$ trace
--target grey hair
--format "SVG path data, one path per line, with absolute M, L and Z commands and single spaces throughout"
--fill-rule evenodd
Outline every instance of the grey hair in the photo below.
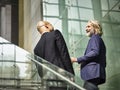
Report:
M 102 28 L 99 22 L 95 20 L 91 20 L 87 22 L 90 23 L 93 27 L 95 29 L 95 33 L 100 35 L 101 37 L 103 33 Z

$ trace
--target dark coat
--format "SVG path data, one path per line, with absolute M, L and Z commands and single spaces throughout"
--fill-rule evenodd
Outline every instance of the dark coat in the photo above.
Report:
M 100 79 L 99 85 L 100 84 L 101 84 L 105 82 L 106 76 L 105 68 L 106 66 L 106 48 L 104 43 L 102 39 L 99 35 L 92 35 L 88 43 L 86 50 L 84 54 L 85 55 L 77 59 L 79 64 L 80 62 L 81 64 L 81 77 L 83 80 L 87 80 L 96 79 L 96 80 Z
M 42 35 L 41 38 L 36 46 L 34 50 L 34 53 L 38 56 L 39 56 L 44 59 L 57 66 L 73 74 L 74 74 L 74 72 L 70 58 L 66 44 L 64 39 L 62 35 L 59 30 L 55 30 L 51 32 L 47 32 Z

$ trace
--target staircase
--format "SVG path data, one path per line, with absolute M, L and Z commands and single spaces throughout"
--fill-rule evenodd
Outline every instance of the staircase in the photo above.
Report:
M 73 82 L 74 78 L 76 78 L 76 77 L 72 75 L 68 72 L 65 71 L 54 65 L 53 65 L 45 60 L 28 52 L 21 48 L 0 37 L 0 90 L 75 90 L 85 90 L 84 88 L 80 87 L 80 85 L 75 82 Z M 42 69 L 41 70 L 38 75 L 38 68 Z M 41 75 L 42 73 L 42 77 Z

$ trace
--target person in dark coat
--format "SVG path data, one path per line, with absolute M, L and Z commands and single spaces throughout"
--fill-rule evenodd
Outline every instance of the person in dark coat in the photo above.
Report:
M 36 55 L 42 58 L 55 65 L 61 68 L 74 75 L 74 71 L 71 61 L 67 47 L 64 39 L 60 31 L 58 30 L 54 30 L 54 27 L 49 22 L 45 21 L 39 21 L 37 25 L 37 29 L 41 35 L 41 37 L 34 49 L 34 51 L 35 55 Z
M 102 35 L 103 34 L 101 25 L 96 20 L 92 20 L 88 22 L 86 28 L 86 32 L 88 37 L 89 35 L 90 39 L 87 46 L 86 50 L 84 54 L 84 56 L 76 58 L 75 57 L 71 57 L 71 61 L 74 62 L 79 62 L 77 63 L 81 64 L 81 77 L 84 81 L 85 79 L 84 88 L 86 88 L 88 90 L 99 90 L 98 85 L 105 83 L 106 79 L 106 69 L 105 71 L 106 65 L 106 48 L 104 43 L 101 37 Z

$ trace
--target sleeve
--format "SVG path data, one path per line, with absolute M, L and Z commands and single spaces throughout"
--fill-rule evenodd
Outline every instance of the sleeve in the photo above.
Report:
M 56 44 L 60 54 L 62 60 L 63 66 L 64 64 L 65 69 L 73 74 L 74 74 L 73 68 L 72 65 L 69 54 L 65 41 L 60 31 L 59 30 L 55 30 L 55 36 Z
M 92 60 L 99 55 L 100 49 L 100 38 L 98 36 L 95 36 L 91 37 L 91 38 L 89 42 L 86 50 L 87 51 L 87 52 L 86 52 L 84 56 L 77 58 L 78 63 L 84 62 L 85 61 Z M 87 50 L 90 50 L 88 51 Z

